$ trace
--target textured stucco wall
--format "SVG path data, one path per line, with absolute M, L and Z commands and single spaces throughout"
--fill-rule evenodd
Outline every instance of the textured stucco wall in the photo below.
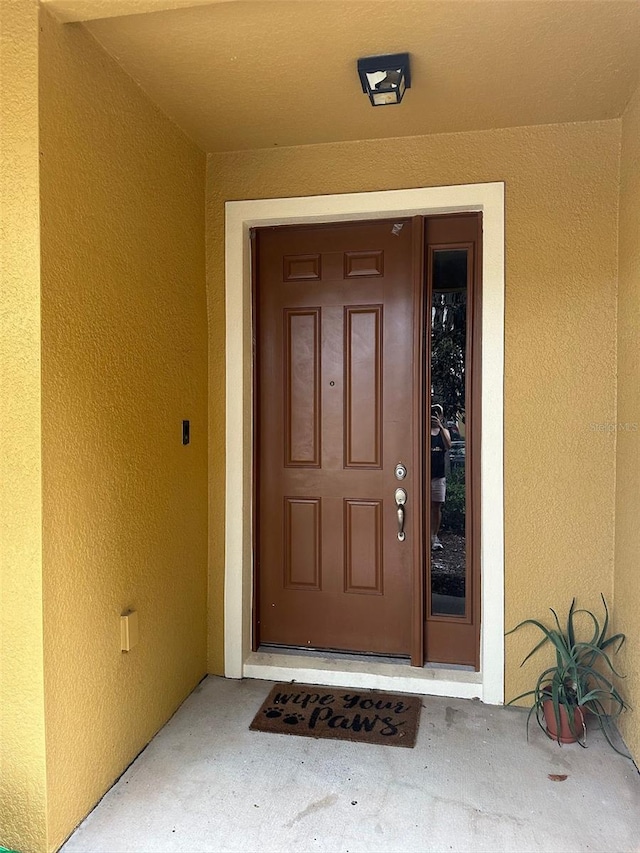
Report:
M 614 513 L 614 437 L 591 426 L 611 419 L 615 410 L 615 346 L 619 121 L 610 121 L 208 155 L 208 273 L 210 297 L 210 496 L 215 505 L 222 505 L 224 485 L 224 310 L 224 204 L 225 200 L 364 191 L 502 180 L 506 182 L 506 349 L 505 383 L 506 626 L 529 616 L 544 616 L 549 606 L 567 609 L 574 594 L 583 605 L 597 604 L 601 590 L 611 600 L 613 569 Z M 212 672 L 223 671 L 223 516 L 217 513 L 211 526 L 209 665 Z M 505 686 L 508 698 L 527 688 L 532 669 L 517 669 L 532 638 L 525 633 L 508 638 Z
M 620 669 L 628 676 L 620 685 L 633 709 L 621 718 L 620 726 L 626 741 L 636 758 L 640 763 L 640 585 L 639 581 L 640 529 L 638 518 L 640 507 L 640 86 L 623 116 L 621 162 L 619 236 L 617 464 L 616 493 L 616 539 L 614 593 L 615 611 L 615 627 L 627 634 L 627 642 L 620 660 Z
M 43 850 L 46 842 L 46 811 L 42 603 L 40 321 L 40 271 L 38 175 L 38 115 L 37 108 L 38 62 L 37 44 L 38 20 L 36 4 L 30 0 L 4 0 L 0 5 L 0 45 L 2 88 L 0 103 L 0 183 L 2 194 L 0 207 L 2 282 L 0 301 L 1 422 L 0 433 L 0 542 L 0 845 L 15 846 L 25 853 Z
M 206 672 L 207 521 L 207 346 L 204 233 L 205 157 L 143 94 L 80 25 L 61 26 L 46 11 L 41 15 L 40 92 L 42 292 L 43 542 L 47 773 L 50 848 L 58 845 L 166 720 Z M 129 655 L 120 652 L 119 616 L 126 607 L 139 611 L 140 643 Z M 191 419 L 192 443 L 182 447 L 182 418 Z

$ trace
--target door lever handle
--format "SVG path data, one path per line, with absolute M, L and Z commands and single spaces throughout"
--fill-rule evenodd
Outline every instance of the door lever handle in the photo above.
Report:
M 402 542 L 405 538 L 404 526 L 405 520 L 405 505 L 407 501 L 407 494 L 405 490 L 399 487 L 395 492 L 395 499 L 398 527 L 398 540 Z

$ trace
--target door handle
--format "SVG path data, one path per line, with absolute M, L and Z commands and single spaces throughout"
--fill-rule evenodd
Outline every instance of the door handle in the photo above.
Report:
M 404 524 L 405 520 L 405 505 L 407 501 L 407 494 L 405 490 L 399 487 L 395 492 L 395 499 L 398 527 L 398 540 L 402 542 L 405 540 Z

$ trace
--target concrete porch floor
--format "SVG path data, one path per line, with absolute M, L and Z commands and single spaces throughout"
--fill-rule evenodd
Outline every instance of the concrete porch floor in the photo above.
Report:
M 249 724 L 272 686 L 269 682 L 207 677 L 63 846 L 62 853 L 145 853 L 243 851 L 327 851 L 345 853 L 360 851 L 591 851 L 640 851 L 640 776 L 632 762 L 614 753 L 600 734 L 591 733 L 587 750 L 575 745 L 558 747 L 533 724 L 528 745 L 525 736 L 525 710 L 484 705 L 477 701 L 424 697 L 417 747 L 408 749 L 249 731 Z M 552 774 L 567 776 L 566 781 L 551 781 Z

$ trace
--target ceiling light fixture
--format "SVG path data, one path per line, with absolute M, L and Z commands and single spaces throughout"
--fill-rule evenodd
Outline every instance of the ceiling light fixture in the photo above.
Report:
M 410 88 L 411 84 L 409 57 L 409 53 L 396 54 L 368 57 L 358 59 L 357 66 L 363 92 L 368 95 L 373 106 L 396 104 L 401 102 L 406 89 Z

